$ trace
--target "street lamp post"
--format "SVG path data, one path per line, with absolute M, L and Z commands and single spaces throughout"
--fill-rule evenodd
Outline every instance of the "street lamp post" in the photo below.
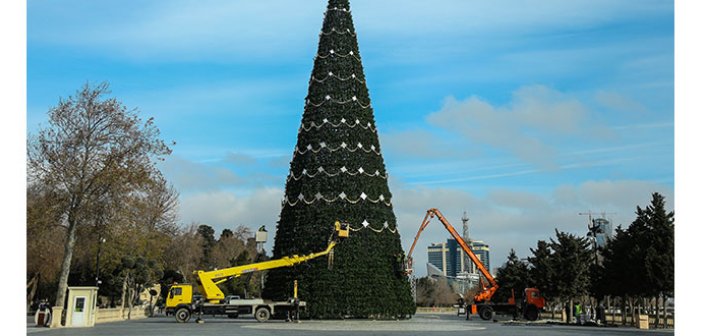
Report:
M 257 232 L 256 231 L 255 239 L 257 246 L 257 254 L 261 257 L 263 257 L 264 247 L 265 242 L 266 244 L 268 234 L 265 228 L 265 224 L 259 228 Z M 264 285 L 264 278 L 265 280 L 263 273 L 261 275 L 261 290 L 263 289 Z
M 97 286 L 98 288 L 101 283 L 99 279 L 99 267 L 100 259 L 101 245 L 107 241 L 104 237 L 99 237 L 98 242 L 97 252 L 96 259 L 96 273 L 95 278 L 96 288 Z

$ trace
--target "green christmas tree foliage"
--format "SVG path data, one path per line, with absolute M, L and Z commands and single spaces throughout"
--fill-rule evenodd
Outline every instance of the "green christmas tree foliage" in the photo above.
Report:
M 404 256 L 388 186 L 388 177 L 382 156 L 348 0 L 330 0 L 326 12 L 297 141 L 293 154 L 273 250 L 273 258 L 325 250 L 336 220 L 350 223 L 351 236 L 335 247 L 330 270 L 330 260 L 322 258 L 293 267 L 269 271 L 263 297 L 279 300 L 284 300 L 292 296 L 294 279 L 299 281 L 299 297 L 308 303 L 307 312 L 313 318 L 371 317 L 388 318 L 408 316 L 416 312 L 407 277 L 403 273 L 402 261 Z

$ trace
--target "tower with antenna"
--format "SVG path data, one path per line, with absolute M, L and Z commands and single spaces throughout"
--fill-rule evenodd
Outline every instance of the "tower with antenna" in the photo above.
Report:
M 470 219 L 467 215 L 467 213 L 465 210 L 461 219 L 462 223 L 462 237 L 465 242 L 471 247 L 471 241 L 469 233 L 469 227 L 468 223 Z M 461 251 L 463 258 L 463 264 L 467 266 L 465 268 L 463 271 L 470 273 L 476 273 L 473 264 L 468 255 Z
M 465 210 L 461 219 L 462 221 L 462 230 L 463 228 L 462 234 L 462 238 L 468 243 L 470 243 L 469 234 L 469 230 L 468 223 L 470 219 L 468 218 L 467 213 Z

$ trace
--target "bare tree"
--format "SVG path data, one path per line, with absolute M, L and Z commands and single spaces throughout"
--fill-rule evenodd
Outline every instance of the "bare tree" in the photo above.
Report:
M 435 304 L 439 306 L 443 306 L 445 307 L 450 306 L 456 303 L 459 296 L 458 295 L 449 284 L 447 279 L 442 277 L 436 283 L 437 287 L 435 293 Z
M 456 303 L 459 296 L 454 291 L 448 283 L 447 279 L 442 277 L 443 278 L 434 279 L 429 277 L 419 278 L 417 285 L 417 305 L 427 307 L 436 306 L 450 306 Z
M 226 235 L 222 235 L 213 248 L 211 255 L 211 263 L 218 268 L 226 268 L 232 266 L 232 261 L 240 255 L 240 254 L 246 250 L 246 246 L 245 242 L 233 236 Z
M 164 263 L 165 269 L 177 270 L 187 280 L 194 281 L 192 277 L 192 272 L 197 270 L 203 255 L 202 245 L 204 241 L 202 237 L 197 231 L 198 224 L 191 224 L 190 226 L 182 230 L 174 236 L 169 245 L 166 247 L 164 255 L 169 257 Z
M 237 227 L 233 233 L 233 236 L 238 239 L 246 243 L 249 239 L 254 237 L 254 233 L 249 227 L 242 225 L 237 226 Z
M 144 124 L 134 110 L 129 110 L 119 101 L 114 98 L 103 98 L 109 91 L 108 83 L 103 83 L 93 87 L 87 84 L 73 96 L 61 101 L 49 111 L 49 126 L 40 130 L 35 138 L 31 138 L 28 147 L 28 174 L 31 180 L 43 184 L 67 200 L 63 212 L 66 237 L 55 305 L 63 306 L 75 243 L 77 229 L 94 221 L 92 207 L 100 205 L 106 196 L 118 192 L 129 192 L 139 189 L 156 174 L 155 161 L 171 153 L 170 148 L 159 138 L 159 132 L 150 118 Z
M 150 230 L 168 234 L 175 234 L 178 230 L 177 216 L 178 206 L 178 192 L 161 177 L 159 175 L 150 182 L 142 196 L 139 200 L 141 204 L 138 208 L 139 212 L 137 220 L 141 221 Z

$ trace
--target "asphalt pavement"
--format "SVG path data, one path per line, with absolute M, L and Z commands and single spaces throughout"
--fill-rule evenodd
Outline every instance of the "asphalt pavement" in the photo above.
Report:
M 242 335 L 260 336 L 279 335 L 366 335 L 441 336 L 464 336 L 468 333 L 489 336 L 508 336 L 512 335 L 529 336 L 546 336 L 567 335 L 571 336 L 608 335 L 630 336 L 637 335 L 662 335 L 669 336 L 673 335 L 673 330 L 641 330 L 624 327 L 599 327 L 569 326 L 541 323 L 511 323 L 505 320 L 496 322 L 473 319 L 469 321 L 456 315 L 423 313 L 406 320 L 304 320 L 299 323 L 279 321 L 269 321 L 261 324 L 251 317 L 244 317 L 233 319 L 222 317 L 205 317 L 205 322 L 201 324 L 191 322 L 183 324 L 176 323 L 173 317 L 155 317 L 146 319 L 97 324 L 94 328 L 60 328 L 54 329 L 34 327 L 28 318 L 27 334 L 38 334 L 42 336 L 57 336 L 61 335 L 80 336 L 148 336 L 152 335 L 185 336 L 201 335 L 205 336 Z

